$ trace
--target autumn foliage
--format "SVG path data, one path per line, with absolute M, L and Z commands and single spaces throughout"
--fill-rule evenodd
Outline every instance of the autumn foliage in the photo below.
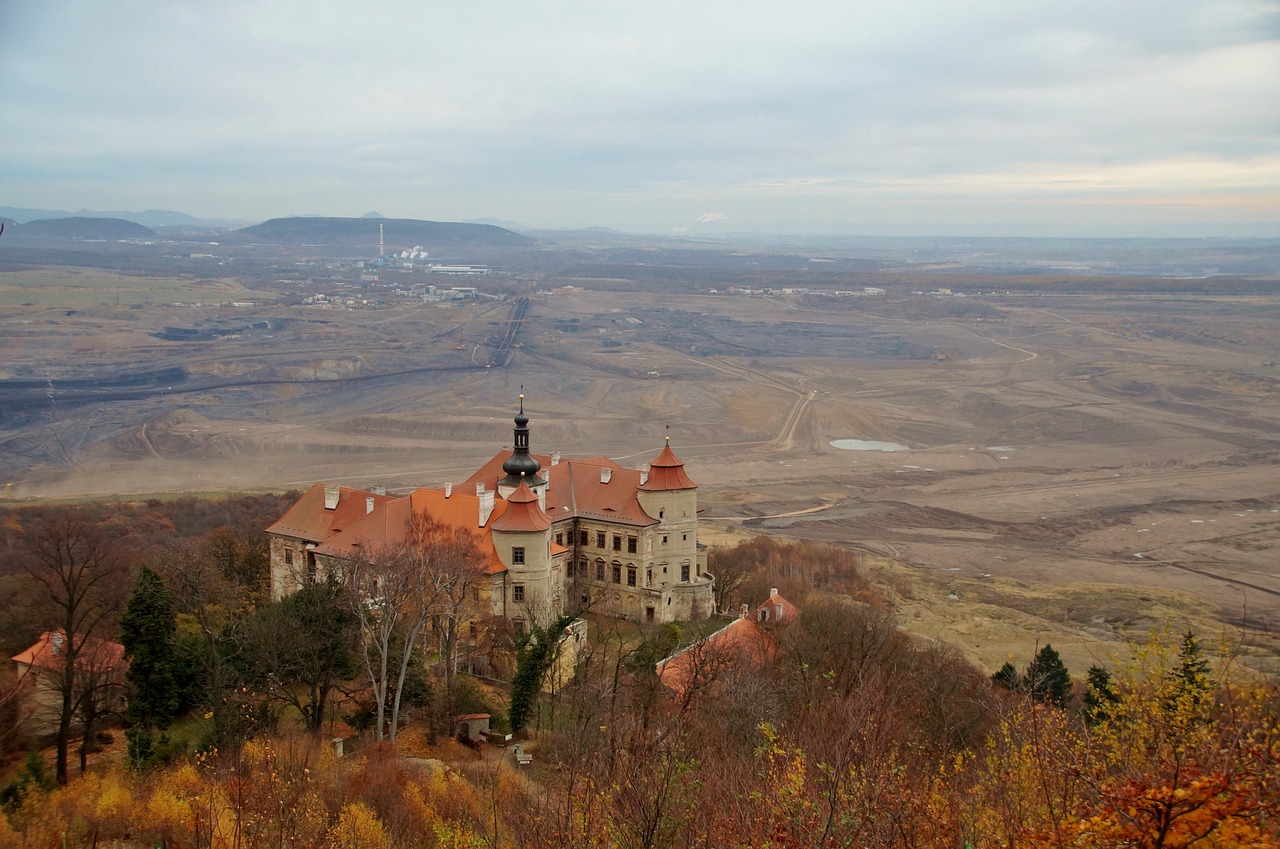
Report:
M 407 757 L 388 740 L 341 759 L 315 735 L 268 735 L 257 725 L 249 741 L 141 774 L 110 767 L 90 772 L 57 789 L 28 782 L 0 816 L 0 849 L 79 847 L 305 848 L 496 847 L 940 847 L 1259 847 L 1280 845 L 1280 689 L 1237 665 L 1226 647 L 1207 653 L 1194 636 L 1155 635 L 1129 662 L 1072 679 L 1061 694 L 997 685 L 953 649 L 906 635 L 846 560 L 824 570 L 803 565 L 820 550 L 760 544 L 738 554 L 755 565 L 744 579 L 781 587 L 802 612 L 795 621 L 768 628 L 770 650 L 743 654 L 692 653 L 697 668 L 679 694 L 665 688 L 654 665 L 678 646 L 679 629 L 596 620 L 573 680 L 552 694 L 529 689 L 527 768 L 493 747 L 482 755 L 453 744 L 448 765 Z

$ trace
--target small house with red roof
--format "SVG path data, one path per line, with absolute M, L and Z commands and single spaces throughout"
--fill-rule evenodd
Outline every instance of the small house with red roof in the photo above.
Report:
M 42 633 L 36 643 L 11 658 L 15 668 L 19 693 L 36 729 L 43 732 L 56 729 L 60 720 L 63 686 L 67 680 L 68 647 L 65 630 L 59 629 Z M 129 663 L 124 659 L 124 647 L 118 642 L 76 633 L 74 646 L 73 679 L 71 685 L 81 698 L 93 698 L 100 707 L 99 714 L 123 708 L 125 678 Z
M 716 685 L 727 676 L 743 669 L 758 670 L 774 657 L 777 648 L 776 627 L 790 625 L 801 613 L 799 608 L 779 594 L 777 588 L 772 588 L 768 599 L 753 610 L 745 603 L 740 614 L 723 628 L 660 661 L 655 670 L 660 682 L 678 699 L 688 699 L 700 693 L 714 693 Z
M 267 532 L 271 541 L 271 582 L 273 598 L 281 598 L 359 554 L 406 542 L 413 515 L 471 533 L 486 560 L 484 579 L 474 595 L 478 612 L 518 621 L 547 622 L 569 611 L 589 609 L 637 621 L 664 622 L 705 618 L 713 612 L 713 579 L 706 569 L 706 549 L 698 543 L 697 487 L 668 443 L 644 469 L 627 469 L 607 458 L 562 459 L 559 454 L 541 455 L 531 453 L 529 421 L 521 394 L 512 448 L 498 453 L 461 484 L 419 489 L 399 497 L 329 484 L 315 484 Z

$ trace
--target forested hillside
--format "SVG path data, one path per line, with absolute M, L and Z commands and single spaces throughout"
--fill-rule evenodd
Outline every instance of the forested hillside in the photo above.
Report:
M 430 637 L 409 645 L 408 678 L 391 689 L 406 701 L 399 737 L 378 741 L 384 724 L 357 738 L 377 708 L 358 607 L 368 603 L 332 583 L 273 604 L 266 599 L 261 528 L 287 499 L 269 498 L 21 510 L 5 514 L 5 591 L 23 602 L 6 606 L 3 634 L 11 647 L 58 623 L 90 623 L 104 639 L 121 639 L 131 657 L 125 710 L 94 715 L 80 678 L 71 680 L 72 721 L 50 740 L 24 724 L 20 693 L 5 679 L 4 726 L 8 755 L 0 847 L 117 846 L 481 847 L 1032 846 L 1270 846 L 1280 840 L 1280 731 L 1276 685 L 1233 665 L 1230 644 L 1208 645 L 1195 634 L 1155 634 L 1137 644 L 1130 662 L 1069 671 L 1051 646 L 1035 644 L 992 677 L 948 646 L 914 639 L 899 628 L 885 595 L 843 550 L 762 539 L 712 554 L 725 606 L 783 597 L 797 614 L 781 621 L 749 619 L 755 643 L 712 638 L 729 620 L 648 627 L 593 616 L 572 677 L 550 674 L 557 623 L 522 633 L 485 624 L 478 639 L 494 659 L 488 680 L 452 672 L 438 622 L 425 625 Z M 452 739 L 455 715 L 484 712 L 498 729 L 516 728 L 524 765 L 501 735 L 469 748 Z M 686 673 L 677 687 L 655 669 L 677 651 Z M 345 758 L 335 755 L 333 737 L 347 737 Z M 76 737 L 85 719 L 100 731 Z

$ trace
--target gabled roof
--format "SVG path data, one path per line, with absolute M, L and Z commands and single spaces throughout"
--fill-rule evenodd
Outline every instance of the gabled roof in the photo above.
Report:
M 325 484 L 314 484 L 291 506 L 279 520 L 265 530 L 269 533 L 301 539 L 308 542 L 319 543 L 329 539 L 334 533 L 345 529 L 367 513 L 367 498 L 374 498 L 375 507 L 390 501 L 393 497 L 363 491 L 347 487 L 338 487 L 340 497 L 334 510 L 325 509 Z
M 127 664 L 124 660 L 124 647 L 120 643 L 91 636 L 76 636 L 78 651 L 76 661 L 77 668 L 88 671 L 110 672 L 118 670 L 120 681 L 115 683 L 122 683 Z M 20 665 L 53 671 L 62 671 L 65 663 L 65 630 L 60 629 L 42 633 L 37 642 L 17 655 L 10 659 Z
M 467 529 L 474 537 L 477 545 L 487 560 L 486 574 L 497 574 L 507 569 L 498 556 L 487 529 L 479 524 L 481 499 L 474 495 L 461 494 L 455 490 L 447 497 L 442 490 L 419 489 L 408 495 L 388 500 L 315 548 L 315 553 L 348 559 L 363 551 L 376 551 L 388 545 L 405 544 L 409 541 L 411 513 L 423 515 L 446 527 Z M 491 525 L 495 517 L 501 517 L 508 504 L 497 498 L 485 525 Z

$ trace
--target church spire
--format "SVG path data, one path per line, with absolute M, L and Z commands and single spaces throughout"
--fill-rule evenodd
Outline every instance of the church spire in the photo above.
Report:
M 499 482 L 499 486 L 518 487 L 523 477 L 527 478 L 529 483 L 535 486 L 541 482 L 538 476 L 540 464 L 529 452 L 529 419 L 523 408 L 524 395 L 522 390 L 519 396 L 519 410 L 514 419 L 514 428 L 513 453 L 503 464 L 502 468 L 507 475 Z

